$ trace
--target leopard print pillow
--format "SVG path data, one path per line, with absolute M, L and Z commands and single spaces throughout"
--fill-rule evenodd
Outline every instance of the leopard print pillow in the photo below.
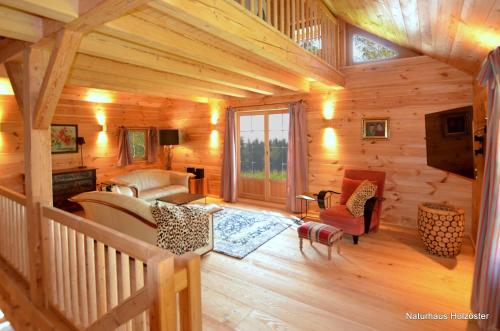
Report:
M 378 186 L 367 180 L 364 180 L 356 189 L 349 198 L 346 204 L 347 209 L 350 211 L 353 216 L 359 217 L 364 215 L 364 209 L 366 201 L 371 198 L 375 196 Z
M 157 203 L 151 205 L 151 212 L 157 224 L 157 246 L 170 251 L 175 254 L 179 255 L 193 251 L 208 244 L 209 238 L 209 225 L 210 217 L 205 208 L 198 206 L 177 206 L 165 203 Z

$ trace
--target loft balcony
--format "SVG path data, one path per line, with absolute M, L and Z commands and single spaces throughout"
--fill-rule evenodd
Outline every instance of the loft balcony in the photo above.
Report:
M 11 46 L 14 51 L 20 42 L 37 43 L 54 40 L 56 30 L 63 28 L 83 34 L 67 81 L 69 85 L 89 87 L 205 102 L 211 99 L 245 98 L 301 92 L 308 92 L 312 81 L 327 88 L 341 89 L 345 80 L 338 70 L 339 62 L 338 52 L 339 30 L 335 18 L 320 0 L 282 1 L 253 1 L 242 4 L 229 0 L 206 0 L 186 1 L 162 0 L 142 1 L 140 6 L 124 5 L 109 16 L 103 11 L 99 12 L 100 18 L 89 21 L 85 17 L 94 14 L 83 1 L 78 9 L 73 7 L 70 0 L 56 0 L 39 4 L 33 0 L 18 1 L 0 0 L 0 35 L 7 37 L 4 43 Z

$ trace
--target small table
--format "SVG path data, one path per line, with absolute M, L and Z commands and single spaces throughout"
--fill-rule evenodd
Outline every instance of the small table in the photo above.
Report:
M 202 194 L 182 193 L 176 193 L 178 194 L 174 194 L 159 198 L 157 200 L 177 205 L 181 205 L 189 203 L 197 200 L 204 199 L 205 199 L 205 205 L 206 203 L 206 195 Z
M 301 200 L 300 205 L 300 220 L 304 220 L 306 218 L 313 218 L 309 216 L 308 215 L 309 203 L 313 201 L 317 201 L 318 199 L 318 194 L 320 193 L 307 192 L 296 196 L 296 199 Z M 331 199 L 333 194 L 340 194 L 339 192 L 331 191 L 326 191 L 326 193 L 324 197 L 325 204 L 325 208 L 329 208 L 331 205 Z M 304 204 L 305 201 L 305 214 L 303 208 Z

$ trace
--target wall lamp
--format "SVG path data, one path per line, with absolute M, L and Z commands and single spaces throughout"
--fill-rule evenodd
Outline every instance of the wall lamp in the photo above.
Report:
M 98 126 L 99 128 L 99 130 L 97 131 L 102 132 L 108 132 L 108 128 L 106 124 L 103 124 Z

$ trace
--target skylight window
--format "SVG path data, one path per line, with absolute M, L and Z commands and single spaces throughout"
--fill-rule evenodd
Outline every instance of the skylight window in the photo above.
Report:
M 375 41 L 364 36 L 358 34 L 354 34 L 352 38 L 352 59 L 354 63 L 370 62 L 384 60 L 393 58 L 398 56 L 399 54 L 396 50 L 381 44 Z

